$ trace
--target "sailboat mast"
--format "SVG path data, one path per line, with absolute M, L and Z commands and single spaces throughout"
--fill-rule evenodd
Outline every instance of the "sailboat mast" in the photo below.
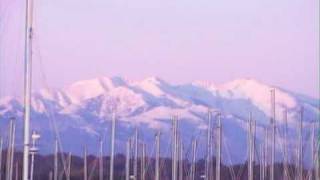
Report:
M 13 179 L 13 174 L 14 160 L 15 144 L 15 135 L 16 127 L 15 123 L 13 123 L 12 138 L 11 147 L 11 151 L 10 164 L 11 168 L 10 166 L 10 173 L 9 171 L 10 175 L 10 179 Z
M 315 140 L 314 144 L 315 148 L 315 165 L 314 169 L 315 175 L 315 180 L 320 180 L 319 171 L 319 133 L 315 133 L 315 137 L 314 141 Z M 318 132 L 320 127 L 318 123 L 316 130 L 317 128 L 316 132 Z M 319 124 L 320 122 L 320 121 L 318 122 Z
M 113 113 L 112 121 L 112 125 L 111 140 L 111 148 L 110 163 L 110 178 L 108 179 L 113 180 L 114 178 L 114 156 L 115 144 L 116 122 L 116 115 L 117 114 Z
M 125 180 L 129 180 L 130 178 L 130 150 L 131 146 L 130 148 L 131 143 L 129 139 L 126 144 L 126 158 L 125 173 Z
M 264 162 L 264 151 L 263 146 L 264 148 L 264 142 L 262 142 L 259 147 L 260 157 L 260 162 L 259 166 L 260 176 L 259 176 L 260 178 L 258 179 L 263 180 L 264 174 L 264 170 L 263 172 L 264 168 L 263 166 Z
M 17 161 L 15 165 L 15 180 L 18 180 L 19 178 L 19 162 Z
M 136 126 L 135 130 L 134 143 L 134 163 L 133 168 L 134 170 L 133 175 L 136 180 L 138 179 L 138 129 Z
M 72 159 L 71 152 L 69 152 L 68 157 L 68 165 L 67 169 L 66 180 L 70 180 L 71 172 L 71 163 Z
M 183 180 L 183 145 L 181 135 L 179 135 L 178 145 L 179 149 L 178 147 L 179 164 L 178 162 L 179 168 L 179 174 L 178 172 L 179 176 L 179 180 Z
M 0 139 L 0 180 L 2 180 L 2 161 L 3 147 L 3 140 L 1 136 Z
M 99 142 L 100 146 L 99 159 L 99 180 L 103 180 L 103 142 L 101 138 Z
M 248 155 L 249 159 L 248 163 L 249 161 L 248 170 L 248 180 L 253 180 L 253 168 L 252 149 L 253 140 L 252 139 L 252 115 L 250 111 L 248 126 Z
M 13 126 L 13 122 L 11 119 L 9 125 L 8 141 L 7 155 L 6 162 L 6 180 L 10 180 L 10 170 L 11 164 L 10 166 L 11 154 L 12 150 L 11 152 L 12 145 L 11 147 L 12 141 L 12 134 Z
M 303 141 L 302 138 L 303 134 L 302 136 L 303 122 L 303 108 L 302 106 L 300 113 L 299 131 L 299 137 L 298 158 L 298 178 L 301 179 L 303 178 L 303 171 L 302 156 L 303 152 L 301 151 L 303 151 L 302 146 Z
M 87 148 L 85 145 L 84 150 L 84 162 L 83 166 L 84 164 L 83 171 L 83 177 L 84 175 L 83 179 L 86 180 L 88 179 L 88 173 L 87 158 Z
M 212 139 L 211 141 L 212 134 L 211 130 L 212 130 L 211 111 L 209 109 L 208 112 L 208 121 L 207 138 L 207 148 L 206 161 L 205 172 L 205 176 L 206 180 L 210 180 L 211 179 L 210 176 L 210 166 L 211 150 L 211 143 Z
M 178 143 L 177 132 L 177 117 L 175 116 L 173 116 L 173 135 L 172 152 L 172 156 L 173 154 L 172 161 L 172 180 L 177 180 L 177 159 L 178 151 L 177 153 L 178 148 L 178 144 L 176 143 Z
M 195 138 L 192 143 L 192 158 L 191 171 L 190 180 L 195 180 L 195 176 L 196 164 L 196 153 L 197 145 L 197 141 Z
M 144 143 L 142 143 L 142 150 L 141 165 L 141 180 L 145 180 L 146 178 L 146 144 Z
M 159 130 L 156 135 L 156 153 L 155 170 L 156 168 L 155 173 L 155 180 L 160 180 L 160 130 Z
M 55 139 L 55 144 L 54 159 L 54 167 L 53 176 L 53 180 L 58 180 L 58 141 L 59 140 Z
M 217 131 L 218 129 L 217 136 L 217 147 L 216 164 L 216 180 L 220 180 L 221 176 L 221 150 L 222 134 L 222 128 L 221 119 L 221 115 L 219 112 L 217 115 L 218 120 L 217 118 Z
M 287 113 L 287 109 L 285 109 L 284 112 L 283 116 L 284 116 L 285 129 L 284 130 L 284 142 L 285 140 L 284 147 L 284 180 L 288 180 L 289 179 L 288 162 L 288 145 L 287 138 L 288 130 Z
M 29 148 L 30 142 L 29 144 L 30 138 L 30 114 L 31 110 L 30 106 L 31 102 L 31 80 L 32 72 L 31 74 L 32 56 L 32 31 L 33 16 L 32 18 L 33 10 L 33 0 L 26 0 L 25 29 L 25 40 L 24 71 L 24 139 L 23 160 L 23 172 L 22 179 L 24 180 L 28 180 L 29 170 Z
M 311 155 L 312 165 L 310 169 L 309 170 L 309 180 L 315 179 L 312 177 L 314 176 L 313 172 L 313 168 L 315 163 L 314 159 L 315 161 L 315 148 L 314 144 L 315 134 L 315 124 L 313 124 L 311 133 L 310 142 Z
M 272 89 L 271 92 L 271 129 L 272 133 L 271 136 L 272 140 L 271 145 L 271 159 L 270 176 L 270 180 L 274 180 L 275 176 L 274 175 L 275 157 L 275 141 L 276 137 L 275 133 L 276 129 L 275 114 L 275 89 Z

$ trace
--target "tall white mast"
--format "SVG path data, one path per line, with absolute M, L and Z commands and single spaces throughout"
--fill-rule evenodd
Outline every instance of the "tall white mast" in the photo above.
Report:
M 315 165 L 314 170 L 315 168 L 314 172 L 315 170 L 315 180 L 320 180 L 319 171 L 320 166 L 319 165 L 319 133 L 315 133 L 315 143 L 314 141 L 315 145 L 314 144 L 315 148 Z M 320 127 L 318 123 L 318 128 L 316 132 L 319 132 L 319 129 Z M 319 122 L 320 124 L 320 121 Z
M 115 144 L 116 122 L 116 115 L 117 114 L 113 113 L 112 121 L 112 125 L 111 140 L 111 148 L 110 163 L 110 178 L 108 179 L 113 180 L 114 178 L 114 158 Z
M 35 155 L 38 151 L 38 148 L 36 146 L 36 141 L 40 138 L 40 134 L 39 134 L 35 131 L 33 131 L 31 136 L 32 140 L 32 146 L 30 147 L 31 159 L 30 175 L 30 180 L 33 180 L 34 174 L 34 165 Z
M 126 158 L 125 173 L 125 180 L 129 180 L 130 178 L 130 153 L 131 145 L 130 147 L 131 143 L 129 139 L 126 144 Z
M 9 126 L 8 139 L 7 155 L 6 162 L 6 180 L 10 180 L 10 170 L 11 164 L 10 166 L 11 158 L 11 154 L 12 150 L 11 152 L 12 144 L 12 136 L 13 124 L 13 120 L 10 120 Z
M 88 179 L 88 173 L 87 158 L 87 148 L 85 145 L 84 150 L 84 162 L 83 173 L 83 177 L 84 175 L 83 179 L 86 180 Z
M 55 145 L 54 158 L 54 167 L 53 176 L 53 180 L 58 180 L 58 141 L 56 137 L 55 141 Z
M 301 151 L 303 151 L 302 146 L 303 141 L 302 138 L 303 134 L 302 136 L 303 120 L 303 107 L 301 107 L 300 115 L 299 128 L 299 137 L 298 158 L 298 178 L 301 179 L 303 178 L 303 171 L 302 156 L 303 152 Z
M 269 140 L 268 142 L 269 138 L 269 132 L 267 127 L 265 127 L 264 130 L 264 145 L 263 150 L 264 152 L 263 157 L 264 155 L 263 160 L 263 167 L 262 176 L 263 180 L 266 179 L 268 171 L 268 161 L 269 163 L 268 158 L 269 158 L 268 153 L 268 149 L 269 145 L 268 147 Z
M 220 111 L 217 115 L 217 144 L 216 165 L 216 179 L 214 180 L 220 180 L 221 176 L 221 149 L 222 135 L 222 131 L 221 116 Z
M 208 121 L 207 138 L 207 150 L 206 159 L 205 172 L 205 176 L 206 180 L 210 180 L 211 179 L 210 176 L 210 160 L 212 153 L 211 151 L 212 145 L 211 146 L 212 141 L 211 136 L 212 138 L 212 131 L 211 133 L 212 127 L 212 115 L 210 110 L 208 110 Z
M 19 161 L 17 161 L 15 165 L 15 180 L 18 180 L 19 178 Z
M 133 175 L 135 179 L 136 180 L 138 179 L 138 142 L 139 144 L 138 139 L 138 129 L 136 126 L 135 130 L 134 143 L 134 162 L 133 167 L 134 165 L 133 170 Z
M 1 136 L 0 139 L 0 180 L 2 180 L 2 160 L 3 146 L 3 140 Z
M 31 102 L 31 85 L 32 71 L 31 73 L 32 65 L 32 37 L 33 9 L 33 0 L 26 0 L 25 32 L 25 54 L 24 56 L 25 60 L 24 75 L 24 140 L 23 161 L 23 172 L 22 179 L 24 180 L 28 180 L 29 176 L 29 148 L 30 142 L 29 144 L 30 138 L 30 114 L 31 110 L 30 106 Z
M 179 137 L 178 143 L 179 147 L 178 151 L 179 153 L 178 152 L 179 160 L 179 180 L 183 180 L 183 145 L 182 140 L 180 134 Z
M 272 140 L 271 145 L 271 159 L 270 176 L 270 180 L 274 180 L 275 176 L 274 175 L 275 157 L 275 142 L 276 136 L 275 132 L 276 130 L 275 113 L 275 89 L 272 89 L 271 92 L 271 127 L 272 132 L 271 136 Z
M 10 126 L 9 131 L 10 129 L 9 136 L 9 140 L 7 154 L 7 167 L 6 176 L 6 180 L 12 180 L 13 176 L 12 177 L 13 171 L 13 165 L 14 153 L 15 135 L 15 126 L 14 119 L 11 119 L 10 122 Z
M 99 158 L 99 180 L 103 180 L 103 144 L 102 137 L 99 142 L 100 147 Z
M 160 130 L 159 130 L 156 135 L 156 154 L 155 169 L 155 180 L 160 180 Z
M 172 154 L 173 155 L 172 160 L 172 180 L 177 180 L 177 157 L 178 153 L 177 152 L 178 148 L 177 129 L 177 118 L 175 115 L 173 118 L 173 136 L 172 151 L 173 151 Z
M 249 162 L 248 169 L 248 180 L 253 180 L 253 152 L 254 154 L 253 149 L 253 133 L 252 118 L 252 114 L 250 111 L 248 126 L 248 155 L 249 159 L 248 164 Z
M 285 117 L 283 117 L 285 125 L 284 134 L 284 140 L 286 142 L 282 145 L 284 145 L 284 180 L 289 180 L 288 158 L 288 145 L 287 138 L 288 130 L 287 113 L 287 109 L 285 109 L 283 113 L 284 113 L 283 116 Z
M 51 170 L 48 174 L 48 179 L 51 180 L 53 179 L 53 174 Z
M 15 121 L 13 124 L 12 137 L 11 151 L 10 164 L 11 168 L 10 166 L 10 173 L 9 171 L 10 175 L 10 179 L 13 179 L 13 174 L 14 160 L 15 144 L 15 134 L 16 128 Z
M 309 170 L 309 180 L 313 180 L 314 179 L 313 175 L 314 177 L 313 171 L 313 167 L 316 167 L 314 166 L 315 164 L 315 145 L 314 147 L 315 143 L 314 144 L 315 140 L 315 124 L 313 124 L 312 128 L 310 141 L 311 155 L 312 165 L 310 169 Z
M 197 141 L 195 138 L 192 143 L 192 158 L 191 171 L 190 180 L 195 180 L 196 164 L 196 155 L 197 145 Z
M 68 180 L 70 180 L 71 172 L 71 165 L 72 159 L 71 152 L 69 152 L 68 157 L 68 164 L 66 178 Z
M 145 174 L 146 176 L 146 144 L 144 143 L 142 143 L 142 150 L 141 165 L 141 180 L 145 180 L 146 179 Z
M 261 148 L 259 148 L 260 152 L 260 164 L 259 168 L 260 172 L 260 180 L 263 180 L 264 178 L 264 142 L 262 142 L 259 147 Z

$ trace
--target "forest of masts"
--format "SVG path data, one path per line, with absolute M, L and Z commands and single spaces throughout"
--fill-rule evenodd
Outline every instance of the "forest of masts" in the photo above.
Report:
M 296 148 L 296 158 L 290 160 L 288 151 L 287 134 L 287 111 L 285 110 L 283 114 L 285 127 L 281 132 L 275 122 L 275 92 L 271 89 L 271 116 L 269 126 L 264 128 L 264 140 L 258 147 L 256 141 L 256 122 L 253 118 L 251 112 L 248 116 L 247 127 L 247 160 L 242 166 L 247 169 L 241 171 L 247 173 L 245 178 L 240 174 L 236 174 L 231 165 L 224 167 L 228 167 L 231 175 L 231 179 L 245 179 L 251 180 L 256 179 L 280 179 L 275 174 L 275 164 L 276 144 L 277 137 L 281 135 L 285 142 L 280 145 L 282 150 L 281 169 L 281 179 L 287 180 L 294 179 L 301 180 L 305 179 L 310 180 L 320 180 L 319 173 L 319 162 L 318 151 L 319 147 L 316 129 L 316 124 L 313 125 L 309 142 L 303 142 L 303 108 L 301 108 L 298 131 L 298 142 Z M 170 162 L 171 166 L 170 177 L 166 177 L 167 179 L 178 180 L 188 179 L 193 180 L 197 179 L 214 180 L 224 179 L 221 172 L 222 163 L 223 127 L 221 121 L 221 113 L 217 112 L 213 112 L 209 110 L 207 120 L 207 130 L 206 153 L 204 157 L 197 157 L 198 139 L 194 138 L 191 143 L 191 156 L 187 158 L 185 151 L 187 151 L 182 141 L 181 132 L 179 125 L 183 121 L 179 121 L 177 116 L 172 116 L 171 149 L 171 157 Z M 153 179 L 158 180 L 163 179 L 163 174 L 169 174 L 164 171 L 161 154 L 161 130 L 155 132 L 155 157 L 147 156 L 147 146 L 139 136 L 139 129 L 136 127 L 133 134 L 126 142 L 124 173 L 124 180 L 135 179 L 142 179 L 140 180 Z M 5 178 L 5 180 L 19 179 L 18 160 L 14 161 L 15 149 L 15 119 L 10 120 L 6 150 L 4 150 L 3 139 L 0 139 L 0 161 L 5 160 L 5 167 L 0 163 L 0 167 L 1 174 L 0 179 Z M 115 149 L 116 125 L 116 115 L 113 114 L 111 123 L 110 146 L 110 157 L 108 169 L 104 168 L 103 147 L 104 145 L 102 140 L 99 141 L 99 155 L 97 155 L 97 160 L 98 176 L 99 180 L 108 179 L 118 179 L 114 174 Z M 48 175 L 49 179 L 54 180 L 63 179 L 70 180 L 72 169 L 71 165 L 72 159 L 71 153 L 65 154 L 59 152 L 59 143 L 57 138 L 54 143 L 54 153 L 53 168 Z M 37 169 L 34 165 L 34 155 L 38 152 L 37 141 L 41 136 L 34 131 L 31 136 L 30 157 L 29 179 L 33 180 L 34 173 Z M 83 154 L 83 168 L 82 166 L 83 176 L 81 179 L 86 180 L 93 178 L 89 174 L 87 155 L 88 157 L 87 147 L 84 145 Z M 312 168 L 305 168 L 303 164 L 304 148 L 306 144 L 310 145 L 311 150 Z M 204 158 L 204 168 L 197 167 L 197 160 Z M 62 164 L 58 163 L 59 157 L 59 153 L 62 157 Z M 63 169 L 63 177 L 58 169 Z M 109 174 L 107 179 L 104 173 Z M 6 153 L 6 158 L 2 158 L 5 154 Z M 64 166 L 59 168 L 60 165 Z
M 139 179 L 143 180 L 150 179 L 160 180 L 160 179 L 183 180 L 188 179 L 193 180 L 197 179 L 214 180 L 226 179 L 222 173 L 222 167 L 227 167 L 231 175 L 230 179 L 244 179 L 241 172 L 247 172 L 245 178 L 249 180 L 258 179 L 282 179 L 286 180 L 293 179 L 301 180 L 305 179 L 312 180 L 320 180 L 319 175 L 319 145 L 316 130 L 318 127 L 314 124 L 311 137 L 309 142 L 303 142 L 303 108 L 301 108 L 298 132 L 298 144 L 295 148 L 295 158 L 292 159 L 289 153 L 288 144 L 287 111 L 284 112 L 285 129 L 281 131 L 275 120 L 275 91 L 271 89 L 271 116 L 269 125 L 265 128 L 264 139 L 257 148 L 256 138 L 256 121 L 254 121 L 251 112 L 248 116 L 247 137 L 247 160 L 245 164 L 240 166 L 240 171 L 236 173 L 232 165 L 226 166 L 222 164 L 223 126 L 221 120 L 222 113 L 208 111 L 208 119 L 207 138 L 204 168 L 199 167 L 198 162 L 202 157 L 197 157 L 197 153 L 199 144 L 199 139 L 192 139 L 191 158 L 185 158 L 186 151 L 179 126 L 178 116 L 172 116 L 171 153 L 171 158 L 168 163 L 164 164 L 161 155 L 161 131 L 156 132 L 155 141 L 155 156 L 153 157 L 147 155 L 146 143 L 139 137 L 139 130 L 137 126 L 134 135 L 126 141 L 126 157 L 124 169 L 125 175 L 124 180 L 135 179 Z M 37 141 L 41 136 L 34 131 L 30 137 L 31 91 L 31 78 L 32 46 L 33 30 L 32 32 L 33 7 L 32 0 L 26 0 L 25 52 L 24 85 L 24 100 L 23 161 L 14 161 L 15 157 L 15 145 L 16 125 L 14 120 L 10 120 L 9 127 L 6 150 L 4 150 L 3 139 L 0 139 L 0 179 L 10 180 L 14 179 L 33 180 L 35 174 L 40 167 L 35 166 L 35 157 L 38 150 L 37 145 Z M 58 137 L 54 143 L 54 157 L 52 169 L 46 178 L 53 180 L 63 179 L 70 180 L 73 169 L 71 165 L 73 160 L 71 153 L 67 155 L 59 152 L 61 143 Z M 110 145 L 111 143 L 109 169 L 104 168 L 103 147 L 102 139 L 99 144 L 100 150 L 98 158 L 98 180 L 109 179 L 109 180 L 120 179 L 115 174 L 115 157 L 116 115 L 113 113 Z M 283 165 L 281 175 L 276 177 L 276 172 L 280 172 L 276 163 L 276 141 L 281 135 L 286 142 L 279 145 L 283 155 L 281 161 Z M 89 172 L 87 147 L 85 145 L 83 152 L 82 175 L 79 179 L 87 180 L 92 179 Z M 310 145 L 311 149 L 311 168 L 305 168 L 303 163 L 304 157 L 304 144 Z M 169 172 L 164 172 L 165 166 L 171 164 Z M 62 167 L 59 168 L 59 154 L 62 158 Z M 23 163 L 22 173 L 20 175 L 19 164 Z M 164 174 L 171 174 L 165 178 Z M 63 169 L 62 177 L 60 170 Z M 154 161 L 149 160 L 154 157 Z M 108 178 L 104 175 L 108 173 Z

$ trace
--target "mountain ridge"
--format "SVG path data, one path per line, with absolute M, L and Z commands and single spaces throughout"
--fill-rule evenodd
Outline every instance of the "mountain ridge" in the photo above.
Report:
M 49 152 L 53 149 L 50 143 L 56 135 L 55 131 L 59 131 L 59 136 L 64 137 L 63 146 L 67 151 L 79 152 L 79 145 L 86 143 L 91 144 L 93 152 L 97 138 L 108 135 L 109 129 L 109 123 L 113 112 L 116 112 L 120 131 L 117 136 L 120 151 L 124 149 L 123 145 L 127 138 L 131 136 L 133 127 L 138 126 L 141 130 L 145 141 L 151 146 L 154 132 L 161 128 L 164 137 L 170 138 L 170 116 L 177 114 L 181 123 L 181 132 L 186 143 L 198 133 L 204 133 L 206 128 L 208 108 L 214 112 L 218 111 L 222 113 L 225 138 L 232 148 L 236 148 L 240 152 L 233 152 L 231 156 L 236 163 L 245 161 L 246 124 L 250 111 L 257 122 L 257 142 L 263 142 L 263 129 L 270 123 L 270 89 L 276 89 L 276 120 L 280 130 L 284 127 L 283 111 L 288 108 L 288 121 L 292 138 L 289 143 L 290 146 L 295 147 L 296 125 L 298 124 L 300 107 L 304 107 L 304 115 L 305 129 L 313 125 L 319 116 L 319 106 L 314 105 L 320 100 L 305 96 L 302 96 L 287 90 L 262 83 L 254 79 L 239 79 L 223 84 L 217 84 L 207 81 L 200 81 L 178 85 L 171 84 L 157 77 L 150 77 L 140 81 L 132 81 L 119 77 L 100 77 L 95 79 L 79 81 L 63 88 L 54 90 L 43 89 L 33 93 L 32 98 L 32 119 L 31 124 L 33 128 L 43 134 L 42 142 L 44 145 L 43 152 Z M 0 99 L 0 122 L 2 135 L 6 131 L 4 127 L 8 122 L 9 117 L 16 117 L 18 133 L 22 126 L 23 105 L 19 99 L 7 97 Z M 18 142 L 22 136 L 18 134 Z M 282 136 L 278 141 L 283 142 Z M 73 135 L 79 138 L 72 139 Z M 199 138 L 204 140 L 204 136 Z

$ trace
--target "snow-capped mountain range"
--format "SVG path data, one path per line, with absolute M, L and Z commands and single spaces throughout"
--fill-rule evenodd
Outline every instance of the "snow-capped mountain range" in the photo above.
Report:
M 31 127 L 41 133 L 40 147 L 43 153 L 50 153 L 53 149 L 53 139 L 57 133 L 61 142 L 63 151 L 71 151 L 80 154 L 84 145 L 88 145 L 90 153 L 95 154 L 98 150 L 98 140 L 102 137 L 105 143 L 105 152 L 109 153 L 110 137 L 110 121 L 114 109 L 117 117 L 117 150 L 123 152 L 124 143 L 133 133 L 133 128 L 138 127 L 140 131 L 140 141 L 146 142 L 151 154 L 152 152 L 155 131 L 160 129 L 162 133 L 162 155 L 170 155 L 170 141 L 171 115 L 178 115 L 180 133 L 182 134 L 184 145 L 186 152 L 190 151 L 191 139 L 196 137 L 202 141 L 206 140 L 207 117 L 208 107 L 214 114 L 217 110 L 222 113 L 223 137 L 223 158 L 225 163 L 234 163 L 246 161 L 246 153 L 247 121 L 251 111 L 254 120 L 256 120 L 257 148 L 264 138 L 264 128 L 270 124 L 271 105 L 270 90 L 274 88 L 276 93 L 276 120 L 278 128 L 277 137 L 277 159 L 281 160 L 281 148 L 284 143 L 282 134 L 284 125 L 283 112 L 287 107 L 288 112 L 289 140 L 288 145 L 293 151 L 297 144 L 297 132 L 300 108 L 304 108 L 303 120 L 304 124 L 304 141 L 305 153 L 309 153 L 309 143 L 311 128 L 319 119 L 320 112 L 319 107 L 319 100 L 296 93 L 277 87 L 270 86 L 253 79 L 240 79 L 220 85 L 208 82 L 197 82 L 179 85 L 174 85 L 155 77 L 148 78 L 141 81 L 132 81 L 117 77 L 103 77 L 95 79 L 80 81 L 61 89 L 43 89 L 32 94 L 32 121 Z M 2 136 L 6 137 L 9 117 L 15 117 L 17 122 L 17 143 L 22 145 L 22 134 L 23 100 L 10 97 L 0 99 L 0 129 Z M 198 157 L 204 157 L 204 151 L 199 150 Z M 308 155 L 304 161 L 308 162 Z

